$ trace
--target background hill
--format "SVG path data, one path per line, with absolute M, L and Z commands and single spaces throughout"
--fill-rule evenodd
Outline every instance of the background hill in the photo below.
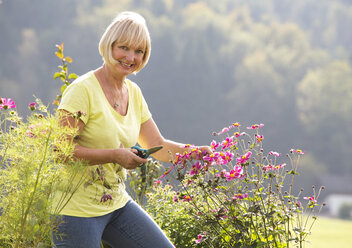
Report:
M 0 6 L 0 97 L 10 97 L 16 100 L 20 112 L 24 115 L 33 94 L 49 104 L 59 92 L 60 82 L 52 79 L 59 61 L 54 55 L 55 44 L 65 43 L 65 54 L 74 59 L 70 71 L 80 75 L 101 65 L 102 61 L 97 50 L 98 42 L 105 28 L 119 11 L 130 10 L 140 12 L 146 19 L 152 36 L 152 52 L 150 61 L 146 68 L 130 79 L 139 84 L 143 91 L 155 119 L 165 137 L 188 143 L 207 144 L 212 140 L 211 133 L 238 120 L 243 126 L 256 123 L 264 123 L 264 143 L 267 151 L 274 150 L 285 153 L 294 146 L 306 151 L 301 174 L 301 184 L 308 187 L 317 182 L 317 175 L 352 175 L 350 156 L 352 145 L 352 3 L 348 0 L 264 0 L 203 0 L 118 0 L 71 0 L 49 1 L 3 0 Z

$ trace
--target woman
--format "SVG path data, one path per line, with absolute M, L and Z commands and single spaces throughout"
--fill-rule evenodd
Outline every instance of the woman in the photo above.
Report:
M 74 158 L 87 160 L 90 165 L 87 179 L 78 190 L 60 213 L 62 221 L 57 231 L 53 233 L 55 247 L 98 248 L 102 239 L 112 247 L 125 248 L 143 247 L 148 248 L 161 248 L 174 247 L 154 221 L 134 202 L 126 192 L 124 182 L 126 175 L 126 170 L 134 169 L 148 160 L 137 156 L 137 150 L 129 148 L 138 142 L 143 148 L 148 148 L 162 145 L 163 149 L 152 155 L 158 160 L 167 162 L 171 159 L 170 154 L 181 153 L 188 149 L 183 145 L 163 138 L 151 116 L 148 107 L 138 86 L 125 77 L 138 72 L 147 64 L 151 49 L 149 33 L 144 18 L 134 12 L 123 12 L 116 17 L 106 30 L 99 43 L 99 50 L 104 62 L 101 68 L 89 72 L 75 80 L 65 91 L 58 110 L 65 115 L 61 120 L 63 125 L 75 126 L 77 122 L 73 114 L 79 111 L 83 114 L 78 121 L 79 136 L 74 152 Z M 200 147 L 201 151 L 210 152 L 209 147 Z

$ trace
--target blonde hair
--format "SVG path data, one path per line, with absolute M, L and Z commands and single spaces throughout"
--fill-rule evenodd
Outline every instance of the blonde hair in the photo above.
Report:
M 134 12 L 125 11 L 118 14 L 115 18 L 107 28 L 101 38 L 99 44 L 99 51 L 103 59 L 106 64 L 114 64 L 118 62 L 112 57 L 112 47 L 115 42 L 119 44 L 124 44 L 128 46 L 133 46 L 144 49 L 144 54 L 142 63 L 140 67 L 135 70 L 135 73 L 140 71 L 147 63 L 149 59 L 150 55 L 151 47 L 151 41 L 148 29 L 146 25 L 145 19 L 140 15 Z

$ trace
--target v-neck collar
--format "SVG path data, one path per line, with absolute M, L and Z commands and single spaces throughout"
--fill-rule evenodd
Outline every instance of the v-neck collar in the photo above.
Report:
M 100 95 L 101 93 L 105 102 L 109 107 L 112 112 L 117 115 L 121 117 L 125 117 L 129 114 L 131 95 L 131 89 L 130 91 L 129 86 L 127 82 L 126 84 L 127 79 L 125 79 L 124 84 L 126 85 L 128 93 L 128 99 L 126 115 L 122 115 L 113 108 L 107 99 L 105 94 L 99 81 L 94 72 L 95 71 L 92 71 L 93 77 L 94 75 L 95 82 L 96 82 L 100 92 Z

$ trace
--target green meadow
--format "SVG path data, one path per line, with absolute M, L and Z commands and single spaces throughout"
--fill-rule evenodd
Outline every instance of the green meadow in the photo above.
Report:
M 346 220 L 336 219 L 324 217 L 319 217 L 311 230 L 312 234 L 309 238 L 309 242 L 310 240 L 311 244 L 306 244 L 306 248 L 329 248 L 333 247 L 340 248 L 352 248 L 352 220 Z

